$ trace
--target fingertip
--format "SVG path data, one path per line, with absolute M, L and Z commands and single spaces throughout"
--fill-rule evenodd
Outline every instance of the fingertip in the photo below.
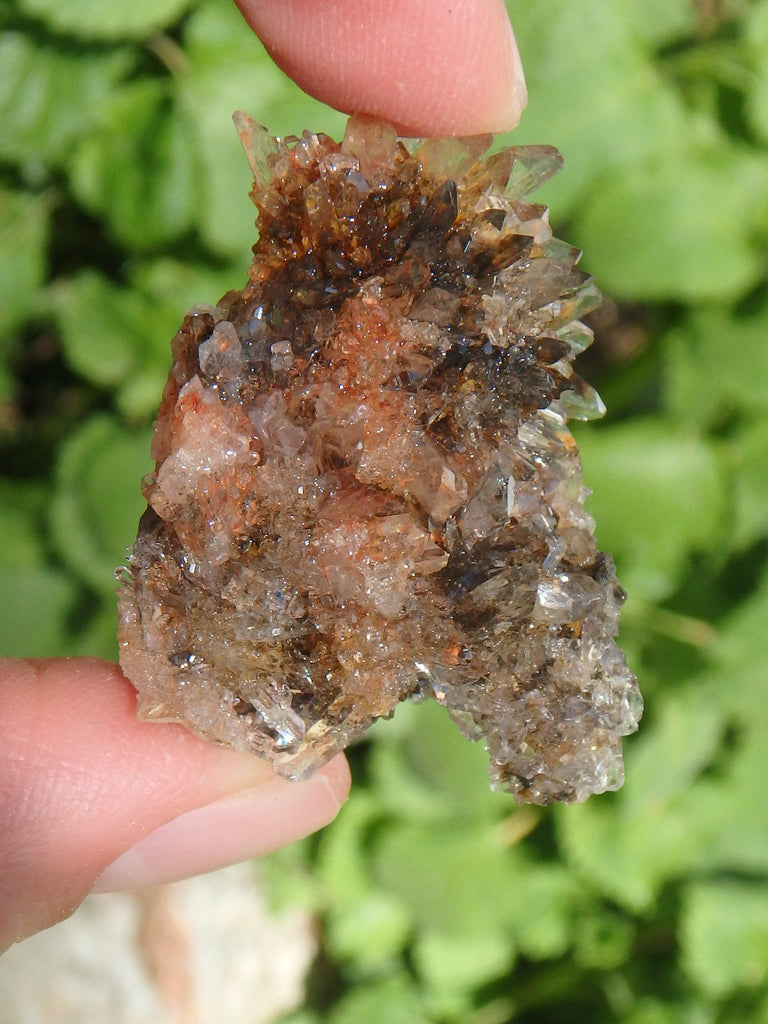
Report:
M 324 778 L 331 794 L 337 805 L 337 811 L 348 798 L 351 785 L 351 774 L 348 762 L 344 754 L 339 754 L 317 772 Z
M 243 818 L 227 807 L 219 829 L 214 823 L 205 841 L 210 845 L 184 868 L 184 849 L 175 847 L 172 878 L 186 876 L 262 853 L 306 835 L 333 819 L 349 788 L 348 768 L 340 756 L 304 785 L 292 784 L 277 776 L 265 759 L 205 743 L 177 724 L 138 722 L 135 691 L 116 665 L 92 659 L 14 661 L 0 659 L 0 805 L 4 826 L 0 835 L 0 949 L 69 915 L 108 867 L 142 840 L 188 814 L 243 793 L 250 802 Z
M 345 757 L 339 756 L 304 782 L 291 782 L 275 776 L 270 785 L 238 793 L 181 815 L 151 832 L 107 866 L 94 883 L 92 893 L 136 890 L 199 875 L 266 854 L 303 838 L 331 822 L 336 816 L 349 791 L 349 771 Z
M 323 0 L 237 0 L 238 5 L 277 63 L 309 94 L 346 113 L 365 112 L 394 124 L 403 135 L 457 135 L 504 131 L 516 126 L 526 102 L 526 90 L 519 53 L 503 0 L 457 0 L 448 6 L 440 0 L 376 0 Z

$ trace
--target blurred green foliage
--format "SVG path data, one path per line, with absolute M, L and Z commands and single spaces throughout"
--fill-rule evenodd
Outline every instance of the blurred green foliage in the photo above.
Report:
M 577 430 L 600 541 L 614 553 L 629 594 L 622 638 L 648 701 L 641 732 L 626 743 L 627 783 L 622 792 L 570 808 L 524 809 L 487 789 L 483 751 L 465 742 L 437 707 L 407 705 L 352 752 L 355 790 L 336 823 L 320 835 L 270 858 L 265 866 L 276 901 L 302 899 L 322 920 L 322 953 L 296 1024 L 534 1023 L 755 1024 L 768 1020 L 768 700 L 768 0 L 509 0 L 529 80 L 530 107 L 513 141 L 554 143 L 565 153 L 566 171 L 543 191 L 559 234 L 578 245 L 609 299 L 594 321 L 599 338 L 580 366 L 609 404 L 606 422 Z M 281 135 L 311 128 L 340 134 L 344 117 L 305 97 L 278 71 L 227 0 L 132 0 L 131 4 L 10 0 L 0 15 L 0 652 L 12 655 L 94 654 L 115 657 L 113 570 L 123 560 L 142 506 L 138 483 L 149 464 L 150 425 L 168 367 L 170 339 L 185 309 L 242 284 L 253 236 L 249 173 L 229 116 L 244 107 Z

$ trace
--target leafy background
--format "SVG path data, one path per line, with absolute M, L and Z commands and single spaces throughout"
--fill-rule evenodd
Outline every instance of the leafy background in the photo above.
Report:
M 614 552 L 628 593 L 622 639 L 647 698 L 640 734 L 626 743 L 627 783 L 622 792 L 570 808 L 524 809 L 487 789 L 483 751 L 462 741 L 437 707 L 406 707 L 353 751 L 354 794 L 332 828 L 268 860 L 269 885 L 277 901 L 300 900 L 317 910 L 323 951 L 309 981 L 307 1003 L 290 1024 L 576 1022 L 651 1024 L 749 1024 L 768 1020 L 768 700 L 768 360 L 768 0 L 509 0 L 529 79 L 530 107 L 513 141 L 555 143 L 566 156 L 566 171 L 543 191 L 559 235 L 579 245 L 608 299 L 594 320 L 599 339 L 580 366 L 609 404 L 605 422 L 577 428 L 600 542 Z M 229 118 L 234 108 L 247 108 L 280 135 L 311 128 L 341 133 L 343 117 L 305 97 L 277 70 L 226 0 L 70 0 L 9 0 L 0 11 L 0 649 L 5 655 L 116 654 L 113 570 L 124 558 L 142 507 L 137 481 L 149 468 L 149 430 L 169 361 L 169 342 L 186 308 L 242 283 L 253 237 L 248 171 Z

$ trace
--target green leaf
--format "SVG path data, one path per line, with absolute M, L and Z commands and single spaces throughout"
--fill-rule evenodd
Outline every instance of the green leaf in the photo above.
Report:
M 105 593 L 98 595 L 89 595 L 88 601 L 82 601 L 78 608 L 71 646 L 66 652 L 79 656 L 96 657 L 116 662 L 119 657 L 119 649 L 117 639 L 117 613 L 115 592 Z
M 414 946 L 414 964 L 419 975 L 427 986 L 440 992 L 459 992 L 468 991 L 489 983 L 502 976 L 510 969 L 514 958 L 514 950 L 510 937 L 502 932 L 487 931 L 482 933 L 446 936 L 443 932 L 427 929 L 419 934 Z
M 135 374 L 125 380 L 118 397 L 120 411 L 131 420 L 138 421 L 156 410 L 171 362 L 171 342 L 187 310 L 200 303 L 215 304 L 225 292 L 243 283 L 238 271 L 229 266 L 221 268 L 162 258 L 155 261 L 135 264 L 129 279 L 133 294 L 140 298 L 141 321 L 136 340 L 137 365 Z
M 628 1015 L 622 1018 L 622 1024 L 712 1024 L 715 1020 L 716 1009 L 709 1006 L 691 1002 L 682 1004 L 670 1001 L 668 997 L 656 998 L 652 996 L 645 996 L 639 999 Z M 740 1016 L 738 1024 L 747 1024 Z
M 171 361 L 170 345 L 188 305 L 188 287 L 181 287 L 178 297 L 172 289 L 165 295 L 158 291 L 164 275 L 155 280 L 151 267 L 138 267 L 134 273 L 135 286 L 126 288 L 116 285 L 96 271 L 84 270 L 72 278 L 56 280 L 50 291 L 49 300 L 58 320 L 65 358 L 72 369 L 98 387 L 118 389 L 117 400 L 120 410 L 131 420 L 139 421 L 156 410 Z M 199 275 L 192 267 L 189 285 L 195 286 L 216 280 L 216 275 Z M 179 266 L 176 273 L 183 274 L 183 267 Z
M 412 926 L 409 912 L 401 903 L 387 893 L 371 891 L 355 902 L 342 906 L 330 905 L 326 922 L 326 940 L 328 949 L 336 959 L 353 963 L 358 970 L 367 973 L 380 969 L 389 962 L 405 947 Z
M 728 711 L 731 716 L 746 725 L 759 721 L 768 725 L 768 707 L 761 699 L 764 692 L 764 667 L 768 654 L 768 633 L 765 628 L 768 617 L 768 574 L 764 568 L 752 593 L 733 608 L 721 622 L 718 641 L 713 651 L 714 661 L 710 684 L 720 706 Z M 726 673 L 732 680 L 730 688 L 724 691 L 715 681 Z
M 740 988 L 756 988 L 768 981 L 768 886 L 764 883 L 734 881 L 692 882 L 685 891 L 681 921 L 681 951 L 683 968 L 706 995 L 720 998 Z
M 62 445 L 57 464 L 56 492 L 50 508 L 51 531 L 60 556 L 76 576 L 104 595 L 111 595 L 116 587 L 114 576 L 115 568 L 125 561 L 126 550 L 135 538 L 137 523 L 145 504 L 140 491 L 140 479 L 150 466 L 150 434 L 147 430 L 135 435 L 107 416 L 96 416 L 91 418 Z
M 698 680 L 678 692 L 659 697 L 653 708 L 654 718 L 636 739 L 628 741 L 631 760 L 631 771 L 621 797 L 623 812 L 629 817 L 650 810 L 654 816 L 666 805 L 686 792 L 716 753 L 725 727 L 725 717 L 722 706 L 712 699 L 708 688 Z
M 598 805 L 596 801 L 558 811 L 557 816 L 561 850 L 576 870 L 580 873 L 602 894 L 631 912 L 642 912 L 652 907 L 659 889 L 666 879 L 678 877 L 688 869 L 695 859 L 696 839 L 690 832 L 687 821 L 677 808 L 665 804 L 657 808 L 646 807 L 643 814 L 628 818 L 623 817 L 616 807 L 617 801 L 604 801 Z
M 54 568 L 33 566 L 26 568 L 13 568 L 0 574 L 0 655 L 10 657 L 36 657 L 57 656 L 72 653 L 71 639 L 75 631 L 73 620 L 81 595 L 73 580 Z M 5 525 L 0 520 L 0 529 Z
M 318 851 L 316 871 L 324 892 L 328 910 L 326 923 L 328 947 L 336 957 L 353 965 L 357 970 L 367 973 L 380 968 L 403 948 L 412 928 L 412 919 L 409 908 L 392 893 L 380 888 L 373 877 L 368 850 L 368 840 L 372 828 L 380 822 L 382 809 L 376 795 L 364 790 L 356 790 L 342 809 L 332 829 L 327 830 L 322 837 Z
M 30 173 L 40 177 L 40 165 L 52 164 L 58 166 L 66 162 L 73 143 L 98 127 L 108 100 L 113 96 L 119 81 L 134 62 L 131 54 L 124 50 L 76 53 L 38 44 L 20 32 L 8 31 L 0 35 L 0 65 L 3 70 L 0 76 L 0 158 L 11 161 L 25 161 Z M 104 4 L 105 9 L 126 5 Z M 69 9 L 67 4 L 58 6 L 62 10 Z
M 105 3 L 100 0 L 73 0 L 69 3 L 59 4 L 52 0 L 18 0 L 19 8 L 31 17 L 38 18 L 55 31 L 72 34 L 84 39 L 118 39 L 126 37 L 142 37 L 171 24 L 190 6 L 191 0 L 133 0 L 129 3 Z
M 768 307 L 764 304 L 755 311 L 738 315 L 722 307 L 706 304 L 693 309 L 682 325 L 664 338 L 663 356 L 665 373 L 664 400 L 668 409 L 680 420 L 715 427 L 748 413 L 762 413 L 768 403 L 768 363 L 765 352 L 765 339 L 768 332 Z
M 560 864 L 538 864 L 534 863 L 526 864 L 515 887 L 510 916 L 513 932 L 519 951 L 531 960 L 547 959 L 563 955 L 571 944 L 584 901 L 584 886 L 567 868 Z
M 656 600 L 671 592 L 690 553 L 704 550 L 719 537 L 725 522 L 726 495 L 725 476 L 712 444 L 674 422 L 637 418 L 622 424 L 575 430 L 584 466 L 585 483 L 594 491 L 587 506 L 597 522 L 597 536 L 601 546 L 616 556 L 620 577 L 630 593 Z
M 150 250 L 175 239 L 191 229 L 199 213 L 202 197 L 199 185 L 200 162 L 195 135 L 185 112 L 169 105 L 165 82 L 143 79 L 122 90 L 105 109 L 102 129 L 85 137 L 75 152 L 71 165 L 71 181 L 75 195 L 88 210 L 105 218 L 116 238 L 134 251 Z
M 239 279 L 237 268 L 232 266 L 220 267 L 164 257 L 158 259 L 137 263 L 132 270 L 130 282 L 155 308 L 161 305 L 173 307 L 176 320 L 180 323 L 184 312 L 199 303 L 215 305 L 225 292 L 244 284 L 244 279 Z M 170 359 L 170 336 L 167 340 L 166 350 Z
M 280 87 L 276 69 L 233 6 L 231 12 L 223 10 L 220 5 L 206 4 L 197 9 L 186 26 L 185 38 L 191 57 L 191 64 L 178 81 L 179 104 L 190 124 L 201 163 L 202 204 L 199 213 L 200 231 L 205 242 L 214 252 L 227 258 L 238 259 L 245 270 L 256 236 L 254 224 L 256 211 L 249 198 L 252 179 L 244 153 L 231 119 L 236 109 L 256 107 L 253 113 L 262 120 L 274 94 Z
M 651 44 L 658 46 L 670 43 L 674 40 L 688 37 L 696 31 L 695 10 L 687 0 L 631 0 L 622 6 L 622 10 L 634 34 Z
M 510 918 L 510 907 L 521 880 L 518 876 L 519 862 L 491 831 L 468 823 L 459 829 L 452 825 L 434 825 L 427 831 L 413 824 L 392 825 L 378 838 L 373 851 L 373 868 L 376 879 L 387 891 L 396 895 L 410 911 L 418 926 L 438 930 L 448 935 L 466 936 L 503 928 Z
M 44 493 L 36 488 L 0 478 L 0 513 L 2 525 L 0 529 L 0 565 L 4 571 L 44 567 L 46 560 L 41 528 L 44 506 Z
M 768 205 L 768 158 L 721 145 L 696 148 L 684 155 L 668 152 L 651 162 L 638 162 L 624 173 L 601 178 L 577 214 L 572 238 L 588 253 L 589 268 L 600 281 L 602 289 L 617 299 L 708 301 L 738 297 L 758 281 L 762 270 Z M 726 220 L 719 219 L 722 210 L 728 210 Z
M 36 489 L 0 481 L 0 656 L 11 657 L 44 656 L 58 656 L 71 652 L 72 617 L 81 597 L 79 588 L 74 581 L 49 564 L 41 526 L 44 495 Z
M 733 477 L 731 492 L 733 507 L 733 518 L 731 540 L 734 548 L 746 548 L 768 535 L 768 475 L 766 471 L 766 438 L 768 434 L 768 418 L 762 418 L 754 421 L 734 438 L 729 447 Z
M 464 737 L 445 710 L 432 700 L 417 706 L 412 728 L 405 740 L 405 762 L 412 771 L 427 781 L 436 793 L 452 807 L 452 815 L 497 818 L 504 814 L 515 813 L 516 805 L 510 795 L 490 791 L 488 781 L 488 756 L 482 743 L 473 742 Z
M 93 384 L 103 387 L 117 387 L 134 368 L 137 356 L 136 341 L 141 332 L 142 313 L 146 312 L 137 296 L 112 284 L 98 272 L 87 270 L 70 279 L 59 279 L 54 285 L 49 296 L 58 317 L 65 357 L 71 368 Z
M 380 816 L 380 809 L 377 799 L 365 790 L 354 793 L 344 806 L 334 824 L 334 828 L 324 833 L 319 846 L 317 863 L 318 873 L 327 888 L 329 899 L 340 905 L 353 904 L 365 897 L 374 889 L 374 885 L 365 851 L 368 832 L 372 824 Z
M 724 870 L 768 873 L 768 806 L 764 792 L 766 738 L 768 734 L 768 706 L 765 701 L 765 666 L 768 661 L 768 579 L 764 570 L 759 586 L 748 600 L 744 601 L 721 623 L 719 640 L 713 652 L 714 664 L 709 674 L 693 683 L 703 702 L 717 707 L 731 729 L 730 741 L 720 752 L 716 762 L 717 769 L 693 787 L 686 802 L 686 812 L 695 826 L 701 863 Z
M 747 108 L 751 117 L 752 125 L 763 140 L 768 140 L 768 64 L 766 64 L 765 55 L 768 48 L 768 2 L 761 0 L 752 5 L 746 21 L 746 38 L 754 70 L 754 84 L 747 97 Z
M 456 813 L 455 807 L 445 793 L 439 793 L 425 780 L 408 760 L 401 745 L 382 740 L 372 745 L 369 755 L 369 767 L 371 783 L 384 810 L 396 817 L 422 823 L 446 818 Z
M 610 909 L 602 909 L 591 914 L 586 914 L 580 919 L 576 930 L 574 956 L 577 962 L 586 969 L 610 970 L 618 968 L 628 960 L 632 952 L 636 930 L 631 920 Z
M 194 75 L 197 69 L 209 74 L 216 71 L 225 75 L 227 65 L 253 68 L 259 90 L 251 92 L 248 87 L 252 79 L 248 77 L 243 78 L 238 103 L 226 110 L 223 128 L 231 124 L 231 115 L 238 109 L 246 110 L 267 126 L 277 136 L 300 135 L 304 130 L 324 132 L 340 140 L 345 129 L 346 115 L 307 95 L 278 67 L 235 9 L 216 0 L 202 0 L 184 26 L 184 44 L 190 71 Z
M 0 341 L 34 312 L 33 300 L 44 279 L 46 267 L 46 250 L 49 234 L 49 201 L 46 197 L 23 192 L 0 189 L 0 238 L 4 239 L 0 252 Z
M 677 878 L 699 861 L 706 861 L 708 851 L 702 840 L 711 827 L 710 816 L 692 802 L 698 776 L 717 751 L 723 727 L 723 713 L 707 693 L 690 686 L 684 693 L 656 702 L 654 724 L 644 726 L 637 738 L 626 743 L 626 781 L 623 791 L 612 799 L 594 800 L 580 806 L 557 808 L 556 819 L 563 852 L 575 869 L 585 876 L 600 892 L 628 910 L 641 911 L 651 906 L 661 886 L 671 878 Z
M 421 1000 L 415 987 L 408 977 L 404 973 L 393 975 L 373 983 L 352 988 L 347 994 L 326 1017 L 327 1024 L 360 1024 L 367 1022 L 378 1024 L 429 1024 L 422 1010 Z
M 645 25 L 644 34 L 652 34 L 654 22 L 637 4 L 637 12 L 608 0 L 540 0 L 535 5 L 517 2 L 509 4 L 526 72 L 530 102 L 512 138 L 515 144 L 548 142 L 558 147 L 565 157 L 565 170 L 542 191 L 540 201 L 552 203 L 553 219 L 576 216 L 584 202 L 601 195 L 607 184 L 638 164 L 658 161 L 664 153 L 684 153 L 691 139 L 690 119 L 674 87 L 662 76 L 637 27 Z M 665 6 L 678 8 L 680 0 Z
M 690 792 L 685 809 L 691 832 L 697 839 L 697 854 L 694 862 L 709 868 L 752 873 L 768 873 L 768 844 L 764 841 L 768 830 L 768 810 L 766 806 L 764 785 L 766 737 L 768 730 L 761 705 L 751 704 L 738 710 L 746 718 L 751 709 L 758 718 L 732 749 L 724 751 L 718 776 L 701 781 Z M 726 678 L 732 683 L 731 674 L 721 673 L 720 682 Z

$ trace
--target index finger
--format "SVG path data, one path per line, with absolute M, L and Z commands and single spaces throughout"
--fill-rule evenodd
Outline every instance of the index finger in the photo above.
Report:
M 402 135 L 466 135 L 509 130 L 517 125 L 527 97 L 520 58 L 503 0 L 391 0 L 235 0 L 246 19 L 260 37 L 277 64 L 307 92 L 339 110 L 371 114 L 393 124 Z

